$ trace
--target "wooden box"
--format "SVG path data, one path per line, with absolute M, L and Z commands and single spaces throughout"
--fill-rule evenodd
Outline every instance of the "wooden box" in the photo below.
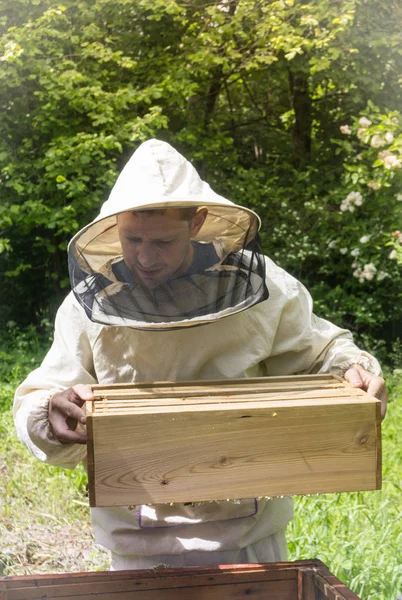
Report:
M 175 503 L 332 492 L 372 490 L 381 488 L 380 401 L 334 376 L 326 375 L 297 376 L 192 382 L 94 386 L 95 400 L 87 403 L 89 497 L 91 506 L 108 506 Z
M 358 596 L 352 592 L 334 576 L 329 571 L 325 565 L 318 560 L 289 563 L 276 563 L 257 565 L 245 565 L 196 568 L 167 569 L 51 575 L 0 578 L 0 600 L 181 600 L 233 600 L 249 596 L 256 600 L 359 600 Z

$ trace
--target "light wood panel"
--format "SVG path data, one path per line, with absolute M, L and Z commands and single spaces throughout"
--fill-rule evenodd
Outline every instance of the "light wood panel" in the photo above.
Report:
M 125 386 L 94 386 L 96 400 L 87 403 L 88 453 L 90 502 L 92 506 L 109 506 L 207 501 L 254 497 L 379 489 L 381 483 L 380 402 L 336 377 L 325 375 L 177 383 L 165 382 Z
M 132 571 L 68 574 L 0 578 L 0 586 L 1 600 L 39 600 L 45 598 L 49 600 L 111 600 L 188 600 L 233 600 L 249 596 L 263 600 L 316 600 L 320 598 L 331 600 L 360 600 L 357 596 L 331 574 L 325 565 L 318 560 L 289 563 L 272 563 L 263 565 L 225 565 L 218 567 L 211 567 Z

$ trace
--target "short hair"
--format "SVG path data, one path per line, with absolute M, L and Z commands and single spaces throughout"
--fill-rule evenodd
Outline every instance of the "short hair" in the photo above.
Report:
M 143 214 L 147 215 L 156 214 L 161 215 L 165 214 L 167 210 L 177 208 L 179 211 L 180 220 L 184 220 L 189 221 L 195 216 L 200 206 L 182 207 L 176 207 L 172 206 L 172 207 L 152 209 L 143 209 L 131 211 L 134 214 Z

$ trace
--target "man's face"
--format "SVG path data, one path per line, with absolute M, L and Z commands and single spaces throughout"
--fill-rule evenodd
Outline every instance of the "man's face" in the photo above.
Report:
M 120 214 L 117 220 L 119 235 L 125 262 L 137 281 L 146 288 L 153 289 L 166 282 L 169 278 L 177 277 L 185 272 L 191 264 L 193 259 L 193 247 L 191 243 L 191 238 L 198 233 L 206 217 L 206 211 L 201 210 L 190 221 L 181 219 L 180 210 L 175 208 L 167 209 L 162 213 L 149 211 L 143 212 L 128 212 Z

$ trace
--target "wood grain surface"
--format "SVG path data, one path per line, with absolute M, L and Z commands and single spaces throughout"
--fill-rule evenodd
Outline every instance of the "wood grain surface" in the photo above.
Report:
M 96 400 L 87 404 L 90 504 L 94 506 L 117 506 L 222 500 L 229 499 L 378 489 L 381 484 L 380 402 L 358 389 L 354 389 L 338 378 L 326 375 L 242 380 L 171 383 L 167 382 L 137 386 L 94 386 Z
M 95 573 L 63 574 L 0 578 L 1 600 L 95 600 L 176 600 L 233 600 L 249 596 L 263 600 L 360 600 L 349 589 L 330 573 L 327 567 L 318 560 L 289 563 L 275 563 L 256 565 L 225 565 L 217 567 L 188 567 L 177 569 L 126 571 Z

